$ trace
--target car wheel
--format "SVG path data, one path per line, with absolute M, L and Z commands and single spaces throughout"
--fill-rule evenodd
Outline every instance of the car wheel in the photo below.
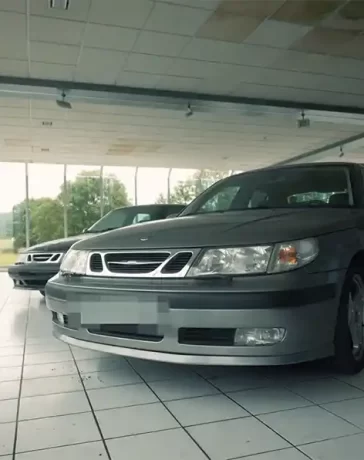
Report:
M 335 366 L 338 371 L 347 374 L 355 374 L 361 371 L 364 367 L 364 283 L 362 269 L 354 268 L 348 271 L 343 287 L 338 313 L 335 335 Z
M 45 296 L 45 291 L 43 290 L 38 291 L 40 292 L 42 296 Z

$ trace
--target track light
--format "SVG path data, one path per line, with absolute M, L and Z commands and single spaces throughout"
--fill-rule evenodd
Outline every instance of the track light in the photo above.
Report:
M 303 110 L 301 113 L 301 118 L 297 120 L 297 127 L 300 128 L 305 128 L 310 126 L 310 120 L 309 118 L 305 118 L 305 113 Z
M 187 108 L 187 112 L 185 114 L 186 117 L 191 117 L 194 113 L 191 107 L 190 103 L 188 103 Z
M 72 109 L 72 105 L 67 101 L 65 100 L 66 96 L 65 92 L 63 90 L 62 95 L 62 100 L 57 99 L 56 102 L 59 107 L 66 109 Z

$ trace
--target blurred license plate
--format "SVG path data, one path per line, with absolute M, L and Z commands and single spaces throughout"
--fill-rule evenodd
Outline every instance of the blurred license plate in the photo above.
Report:
M 127 297 L 123 296 L 122 299 L 113 298 L 113 300 L 105 299 L 86 301 L 81 301 L 81 320 L 82 324 L 157 324 L 158 312 L 158 298 L 141 298 L 133 296 Z

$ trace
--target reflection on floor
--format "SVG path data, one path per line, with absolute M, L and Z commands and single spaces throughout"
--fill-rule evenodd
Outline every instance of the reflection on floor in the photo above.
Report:
M 40 294 L 14 291 L 6 274 L 0 275 L 0 460 L 87 460 L 201 460 L 205 459 L 220 460 L 233 459 L 258 460 L 362 460 L 364 449 L 364 373 L 354 377 L 331 376 L 319 364 L 285 368 L 192 368 L 119 358 L 68 346 L 52 338 L 49 313 Z

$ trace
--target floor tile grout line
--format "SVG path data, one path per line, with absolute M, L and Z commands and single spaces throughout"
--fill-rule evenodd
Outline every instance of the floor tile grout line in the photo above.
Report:
M 70 444 L 65 444 L 54 446 L 37 449 L 35 449 L 25 450 L 17 453 L 18 455 L 23 454 L 35 452 L 39 452 L 68 447 L 83 445 L 93 444 L 102 442 L 99 440 L 95 440 L 93 441 L 87 441 L 77 442 Z M 0 454 L 0 460 L 3 458 Z
M 112 460 L 111 455 L 110 453 L 103 434 L 101 427 L 97 418 L 93 407 L 91 401 L 84 384 L 81 373 L 73 353 L 73 351 L 70 347 L 70 351 L 73 358 L 74 364 L 75 364 L 80 382 L 83 388 L 84 393 L 90 407 L 91 411 L 93 417 L 98 430 L 107 456 L 109 460 Z
M 364 429 L 358 426 L 352 422 L 349 421 L 342 417 L 343 416 L 338 415 L 322 406 L 319 404 L 317 404 L 317 406 L 324 410 L 331 415 L 332 415 L 351 425 L 357 429 L 358 429 L 362 432 L 364 432 Z M 347 401 L 349 400 L 344 400 Z M 339 401 L 342 402 L 344 401 Z
M 266 454 L 274 453 L 277 452 L 281 452 L 292 449 L 292 447 L 287 447 L 285 448 L 272 450 L 268 451 L 245 455 L 237 457 L 231 457 L 225 460 L 240 460 L 245 458 L 256 457 Z M 309 460 L 313 460 L 310 456 L 309 458 L 308 456 Z
M 363 432 L 358 432 L 360 433 L 354 433 L 342 435 L 332 438 L 327 438 L 317 441 L 313 441 L 305 443 L 299 444 L 296 446 L 295 446 L 298 450 L 300 447 L 304 447 L 307 446 L 324 442 L 331 441 L 338 439 L 342 439 L 346 438 L 351 437 L 362 435 L 364 434 Z
M 331 378 L 333 378 L 333 380 L 339 381 L 337 382 L 343 383 L 351 387 L 361 391 L 363 392 L 363 398 L 364 396 L 364 389 L 357 386 L 350 382 L 344 381 L 346 380 L 342 380 L 338 377 L 336 376 Z
M 283 436 L 277 432 L 261 420 L 240 404 L 233 400 L 229 395 L 225 393 L 213 384 L 213 382 L 209 382 L 209 381 L 199 374 L 205 381 L 209 383 L 216 388 L 231 401 L 235 404 L 236 404 L 243 409 L 252 416 L 256 420 L 261 423 L 267 428 L 278 436 L 292 447 L 296 449 L 297 450 L 295 445 Z M 311 460 L 313 460 L 305 454 L 304 455 Z
M 31 299 L 31 295 L 28 293 L 28 299 L 27 312 L 25 328 L 24 333 L 24 344 L 23 359 L 21 369 L 18 398 L 16 417 L 13 448 L 12 456 L 12 460 L 15 460 L 16 455 L 17 441 L 18 435 L 19 419 L 20 411 L 21 397 L 24 368 L 25 354 L 27 339 L 27 332 L 30 314 Z
M 192 441 L 200 450 L 206 457 L 206 459 L 211 460 L 211 458 L 207 453 L 192 436 L 188 431 L 179 421 L 171 411 L 166 405 L 159 397 L 158 395 L 144 378 L 141 374 L 133 365 L 128 358 L 125 358 L 128 363 L 132 368 L 139 376 L 143 381 L 145 384 L 156 397 L 163 406 L 173 418 L 177 423 L 179 426 Z

